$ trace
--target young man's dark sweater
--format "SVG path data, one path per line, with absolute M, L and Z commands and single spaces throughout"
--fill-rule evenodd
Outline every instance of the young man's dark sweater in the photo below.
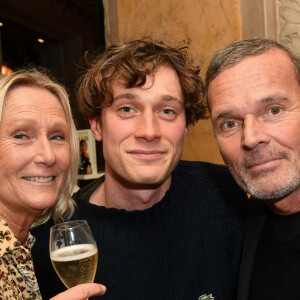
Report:
M 73 219 L 84 219 L 88 221 L 98 245 L 99 261 L 95 281 L 106 285 L 107 289 L 106 295 L 97 298 L 102 299 L 144 299 L 159 300 L 190 299 L 197 300 L 201 295 L 210 294 L 217 300 L 235 300 L 237 275 L 244 232 L 244 220 L 246 196 L 238 187 L 225 167 L 201 162 L 180 162 L 172 175 L 172 184 L 162 200 L 147 210 L 130 212 L 123 210 L 96 206 L 88 202 L 91 195 L 105 178 L 101 178 L 73 195 L 78 205 Z M 48 299 L 65 289 L 52 268 L 48 252 L 49 229 L 53 223 L 49 222 L 32 231 L 37 240 L 32 252 L 37 276 L 43 298 Z

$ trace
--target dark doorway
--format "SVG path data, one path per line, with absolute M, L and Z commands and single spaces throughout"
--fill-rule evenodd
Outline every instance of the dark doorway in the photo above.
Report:
M 78 129 L 85 129 L 89 128 L 88 120 L 83 117 L 79 112 L 75 97 L 75 85 L 82 71 L 84 53 L 88 50 L 97 51 L 101 51 L 105 48 L 104 29 L 104 14 L 102 0 L 21 0 L 0 0 L 0 65 L 5 65 L 13 70 L 30 66 L 46 68 L 55 79 L 65 86 L 70 97 L 70 101 L 76 125 Z M 98 170 L 103 168 L 103 160 L 102 156 L 101 145 L 97 144 Z
M 100 51 L 105 47 L 104 32 L 104 18 L 102 0 L 21 0 L 0 0 L 0 22 L 4 23 L 0 28 L 1 34 L 2 62 L 14 70 L 26 66 L 40 66 L 48 69 L 53 76 L 61 83 L 65 86 L 69 94 L 74 115 L 78 128 L 87 128 L 88 124 L 79 114 L 74 96 L 74 87 L 79 75 L 83 56 L 86 50 L 92 50 Z

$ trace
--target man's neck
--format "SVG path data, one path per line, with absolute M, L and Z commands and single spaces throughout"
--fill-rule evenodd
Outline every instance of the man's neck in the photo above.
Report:
M 171 183 L 171 176 L 165 181 L 161 184 L 156 186 L 146 186 L 139 188 L 138 187 L 132 188 L 125 186 L 120 182 L 115 180 L 109 176 L 105 176 L 105 181 L 95 190 L 90 199 L 90 203 L 100 206 L 104 206 L 110 208 L 124 209 L 128 211 L 139 210 L 144 210 L 149 208 L 160 201 L 164 196 L 166 192 L 169 188 Z
M 278 200 L 267 200 L 266 203 L 275 214 L 282 215 L 290 215 L 295 213 L 300 212 L 300 189 L 295 190 L 295 191 L 283 198 Z

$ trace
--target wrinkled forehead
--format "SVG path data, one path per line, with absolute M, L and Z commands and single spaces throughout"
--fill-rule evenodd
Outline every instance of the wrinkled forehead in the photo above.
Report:
M 227 67 L 226 66 L 208 83 L 207 91 L 208 105 L 211 106 L 211 101 L 214 96 L 218 95 L 221 91 L 225 94 L 231 92 L 230 88 L 239 88 L 243 91 L 247 91 L 247 88 L 251 88 L 251 82 L 255 86 L 257 82 L 261 81 L 261 84 L 273 84 L 272 80 L 279 77 L 282 77 L 283 72 L 290 75 L 288 76 L 294 80 L 297 80 L 297 77 L 295 67 L 291 59 L 287 53 L 280 49 L 272 48 L 260 54 L 256 55 L 249 55 L 245 57 L 240 61 Z
M 7 90 L 5 94 L 0 97 L 0 122 L 2 118 L 2 114 L 4 109 L 7 102 L 8 97 L 13 93 L 16 89 L 25 86 L 22 84 L 23 85 L 19 84 L 15 84 L 11 86 L 10 86 Z
M 260 55 L 247 57 L 236 65 L 225 69 L 212 80 L 208 88 L 208 102 L 212 118 L 213 120 L 219 114 L 229 110 L 233 111 L 242 108 L 246 111 L 256 103 L 261 103 L 264 99 L 287 98 L 296 99 L 295 94 L 299 94 L 299 85 L 293 63 L 287 54 L 280 50 L 264 53 Z
M 66 112 L 62 102 L 60 98 L 57 94 L 53 92 L 49 89 L 45 87 L 42 87 L 33 83 L 28 83 L 30 84 L 24 83 L 17 83 L 9 87 L 4 96 L 0 98 L 0 121 L 1 121 L 4 110 L 8 100 L 12 93 L 13 93 L 19 89 L 26 88 L 32 88 L 42 90 L 48 92 L 55 97 L 62 108 L 64 115 L 67 121 L 69 124 Z M 21 98 L 20 101 L 22 100 Z

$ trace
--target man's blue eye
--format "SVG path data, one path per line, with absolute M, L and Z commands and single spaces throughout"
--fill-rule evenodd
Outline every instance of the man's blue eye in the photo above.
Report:
M 165 114 L 171 114 L 173 111 L 170 109 L 164 109 L 163 112 Z
M 132 109 L 129 107 L 124 107 L 123 106 L 122 111 L 128 113 L 126 112 L 131 112 Z

